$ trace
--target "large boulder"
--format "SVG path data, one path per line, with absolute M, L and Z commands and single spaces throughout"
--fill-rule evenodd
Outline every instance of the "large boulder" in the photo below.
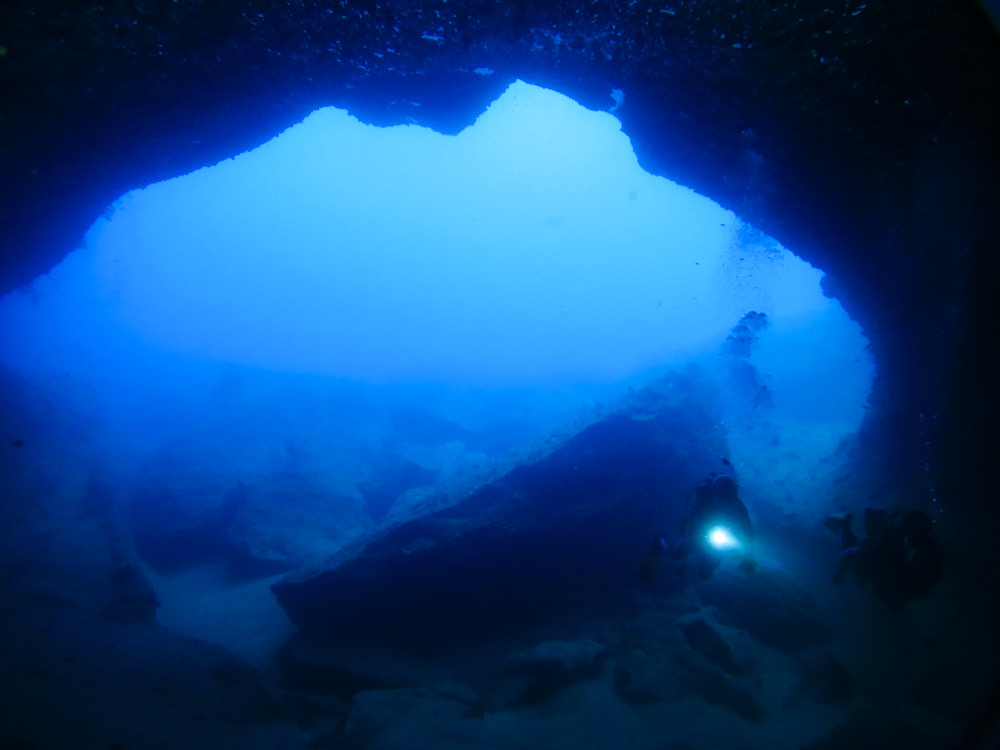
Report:
M 845 747 L 854 750 L 883 750 L 887 748 L 906 748 L 914 750 L 931 750 L 935 748 L 956 746 L 947 732 L 942 732 L 940 726 L 933 726 L 927 721 L 914 721 L 912 716 L 903 717 L 891 708 L 881 710 L 870 709 L 853 715 L 818 739 L 805 746 L 801 750 L 840 750 Z
M 665 613 L 647 612 L 628 629 L 622 644 L 623 654 L 613 670 L 615 692 L 626 702 L 635 705 L 659 703 L 674 703 L 696 696 L 708 703 L 731 711 L 747 721 L 760 722 L 769 714 L 758 699 L 759 681 L 746 656 L 738 654 L 721 632 L 702 617 L 682 622 Z
M 816 598 L 787 575 L 776 571 L 762 570 L 752 576 L 736 576 L 722 571 L 711 580 L 700 585 L 698 593 L 703 602 L 717 608 L 721 622 L 732 627 L 743 629 L 760 643 L 782 651 L 793 652 L 813 646 L 825 644 L 831 639 L 833 632 L 828 616 Z
M 745 660 L 741 658 L 726 637 L 701 616 L 691 620 L 677 623 L 690 647 L 729 674 L 735 676 L 740 676 L 746 674 L 748 670 L 748 665 Z
M 222 477 L 204 481 L 201 471 L 187 470 L 165 478 L 155 475 L 140 482 L 132 494 L 128 521 L 138 550 L 145 562 L 156 571 L 166 575 L 211 561 L 226 561 L 236 577 L 272 575 L 293 569 L 313 558 L 325 556 L 369 526 L 361 496 L 350 487 L 332 487 L 303 474 L 271 472 L 244 481 Z
M 687 491 L 725 454 L 724 438 L 713 415 L 715 392 L 695 370 L 666 377 L 650 387 L 629 395 L 614 409 L 537 458 L 480 487 L 458 501 L 379 532 L 345 548 L 322 565 L 295 572 L 272 587 L 279 602 L 299 629 L 315 637 L 334 638 L 347 634 L 363 634 L 410 647 L 439 644 L 539 621 L 631 586 L 637 566 L 656 534 L 675 525 L 682 512 Z
M 363 691 L 396 689 L 432 684 L 443 680 L 445 676 L 439 668 L 425 662 L 354 641 L 341 642 L 323 641 L 296 634 L 275 653 L 275 663 L 281 671 L 283 687 L 297 693 L 315 696 L 336 696 L 346 700 Z
M 328 487 L 314 477 L 294 475 L 264 477 L 258 485 L 248 489 L 246 499 L 225 530 L 225 541 L 235 570 L 252 574 L 256 571 L 266 574 L 286 571 L 314 558 L 325 556 L 369 526 L 361 495 L 350 487 Z
M 829 652 L 823 652 L 804 659 L 802 677 L 786 700 L 786 704 L 793 705 L 804 699 L 808 699 L 827 705 L 843 705 L 848 703 L 855 697 L 857 682 L 855 678 L 836 654 Z
M 443 686 L 366 691 L 356 696 L 342 731 L 318 738 L 312 746 L 320 748 L 328 747 L 341 749 L 379 747 L 442 747 L 442 743 L 457 737 L 470 739 L 483 730 L 475 723 L 468 720 L 476 714 L 476 697 L 460 686 L 442 685 Z M 467 740 L 468 744 L 459 743 L 458 747 L 476 744 Z
M 492 708 L 524 706 L 540 703 L 565 687 L 596 677 L 599 673 L 609 650 L 607 645 L 588 639 L 579 639 L 570 641 L 545 641 L 531 648 L 512 655 L 498 668 L 496 677 L 497 683 L 491 695 Z

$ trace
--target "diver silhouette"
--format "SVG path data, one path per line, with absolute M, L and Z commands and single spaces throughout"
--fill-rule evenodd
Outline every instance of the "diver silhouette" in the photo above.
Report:
M 687 509 L 679 524 L 680 538 L 671 544 L 665 534 L 652 541 L 649 553 L 637 572 L 637 577 L 646 582 L 654 578 L 664 555 L 678 562 L 677 575 L 684 575 L 689 558 L 701 580 L 710 578 L 722 561 L 723 557 L 731 551 L 742 552 L 743 556 L 740 566 L 746 573 L 758 569 L 751 552 L 754 535 L 753 525 L 746 507 L 740 499 L 733 467 L 727 459 L 723 459 L 725 469 L 720 473 L 713 472 L 689 493 Z
M 853 572 L 859 585 L 872 583 L 872 594 L 881 600 L 893 610 L 899 610 L 907 601 L 925 596 L 938 584 L 943 574 L 943 557 L 940 543 L 934 533 L 932 520 L 923 512 L 911 510 L 890 513 L 883 509 L 865 508 L 866 538 L 859 543 L 851 528 L 852 515 L 830 516 L 825 523 L 826 527 L 841 537 L 842 555 L 833 577 L 835 583 L 842 583 L 849 572 Z

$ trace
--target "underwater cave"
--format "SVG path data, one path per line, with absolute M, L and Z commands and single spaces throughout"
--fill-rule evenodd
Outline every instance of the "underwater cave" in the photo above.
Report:
M 996 571 L 990 544 L 996 360 L 992 207 L 1000 196 L 1000 47 L 991 4 L 890 6 L 717 3 L 441 3 L 292 4 L 258 10 L 230 3 L 6 9 L 0 51 L 5 132 L 0 370 L 4 383 L 0 600 L 3 611 L 0 747 L 687 748 L 990 747 L 997 735 Z

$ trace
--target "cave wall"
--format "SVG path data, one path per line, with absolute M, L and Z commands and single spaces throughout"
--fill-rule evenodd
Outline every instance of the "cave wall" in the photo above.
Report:
M 644 167 L 706 194 L 746 218 L 828 272 L 828 288 L 866 328 L 881 368 L 864 455 L 888 468 L 903 467 L 915 492 L 929 479 L 914 467 L 935 461 L 937 488 L 965 498 L 976 492 L 975 472 L 989 470 L 997 407 L 994 390 L 996 319 L 992 298 L 995 260 L 991 212 L 1000 197 L 1000 46 L 995 28 L 977 3 L 945 0 L 790 2 L 670 0 L 524 0 L 502 3 L 474 0 L 263 3 L 216 0 L 115 0 L 98 5 L 56 0 L 10 0 L 0 10 L 0 291 L 7 291 L 48 270 L 78 244 L 95 217 L 123 192 L 224 159 L 260 144 L 320 106 L 340 105 L 371 124 L 414 122 L 451 134 L 465 127 L 515 78 L 554 88 L 597 110 L 611 108 L 613 87 L 625 93 L 617 113 Z M 932 428 L 921 424 L 919 414 L 942 413 Z

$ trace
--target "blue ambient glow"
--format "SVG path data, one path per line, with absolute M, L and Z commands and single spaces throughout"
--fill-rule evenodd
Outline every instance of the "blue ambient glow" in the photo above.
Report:
M 199 359 L 378 382 L 428 382 L 467 386 L 528 386 L 617 382 L 715 348 L 748 309 L 765 310 L 776 331 L 811 338 L 809 361 L 791 363 L 796 379 L 836 369 L 858 416 L 870 382 L 870 364 L 853 364 L 866 342 L 838 304 L 822 295 L 819 272 L 705 197 L 641 170 L 617 119 L 607 113 L 589 111 L 559 93 L 517 82 L 464 132 L 451 137 L 417 126 L 374 128 L 335 108 L 323 109 L 251 153 L 127 195 L 92 229 L 86 246 L 33 286 L 31 302 L 11 296 L 0 308 L 7 330 L 25 331 L 0 343 L 2 360 L 19 367 L 104 365 L 88 331 L 108 325 L 157 349 Z M 80 331 L 54 350 L 39 330 L 41 317 L 61 318 L 63 331 Z M 808 331 L 817 326 L 844 340 L 842 348 L 822 346 Z
M 270 588 L 274 576 L 338 556 L 447 503 L 511 494 L 487 524 L 527 533 L 545 562 L 536 582 L 521 543 L 495 546 L 497 583 L 532 602 L 581 595 L 580 579 L 627 580 L 655 532 L 678 528 L 686 494 L 727 460 L 752 520 L 822 518 L 837 497 L 850 437 L 857 434 L 875 372 L 865 336 L 837 301 L 822 295 L 820 271 L 711 200 L 643 170 L 613 113 L 590 111 L 558 93 L 517 82 L 458 136 L 414 126 L 373 128 L 340 109 L 322 109 L 250 153 L 123 196 L 91 229 L 83 246 L 30 286 L 0 299 L 0 372 L 11 386 L 0 423 L 9 441 L 7 472 L 30 470 L 6 495 L 37 511 L 71 527 L 51 537 L 43 524 L 29 526 L 22 546 L 55 548 L 63 567 L 93 576 L 68 593 L 108 594 L 107 566 L 148 574 L 155 597 L 138 597 L 164 631 L 223 646 L 270 670 L 293 625 Z M 524 473 L 529 500 L 563 507 L 555 516 L 524 507 L 514 477 Z M 722 551 L 741 546 L 730 529 L 716 526 L 704 542 Z M 481 528 L 458 513 L 445 522 L 474 545 Z M 412 594 L 378 582 L 379 598 L 408 601 Z M 456 595 L 456 624 L 479 607 Z M 556 456 L 553 470 L 517 472 L 516 467 L 542 465 L 538 457 Z M 578 575 L 578 560 L 589 555 L 598 575 Z M 608 101 L 628 110 L 620 91 Z M 631 742 L 615 731 L 609 746 Z M 480 579 L 461 574 L 477 592 Z

